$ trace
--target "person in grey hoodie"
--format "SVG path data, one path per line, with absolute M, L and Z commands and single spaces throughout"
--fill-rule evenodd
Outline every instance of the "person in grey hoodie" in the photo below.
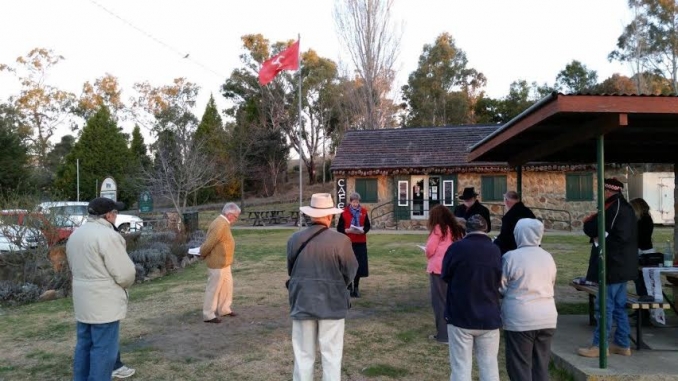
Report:
M 545 227 L 538 219 L 523 218 L 517 222 L 514 234 L 518 249 L 507 252 L 502 259 L 502 278 L 500 292 L 503 296 L 502 309 L 502 320 L 504 325 L 507 372 L 511 380 L 530 381 L 549 380 L 550 345 L 557 325 L 557 312 L 554 299 L 554 288 L 557 270 L 552 255 L 540 247 Z

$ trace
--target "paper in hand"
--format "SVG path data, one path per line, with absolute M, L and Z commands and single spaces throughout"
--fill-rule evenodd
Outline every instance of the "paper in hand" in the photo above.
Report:
M 349 233 L 356 234 L 364 234 L 364 228 L 359 226 L 351 225 L 350 224 L 350 228 L 346 231 Z
M 200 254 L 200 247 L 195 247 L 197 248 L 192 248 L 188 249 L 188 254 L 190 255 L 199 256 Z

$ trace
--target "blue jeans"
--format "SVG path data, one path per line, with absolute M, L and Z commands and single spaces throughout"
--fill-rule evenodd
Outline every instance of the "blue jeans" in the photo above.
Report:
M 119 352 L 119 321 L 101 324 L 90 324 L 77 322 L 77 341 L 74 354 L 74 381 L 93 381 L 110 380 L 116 359 Z
M 618 346 L 625 348 L 630 348 L 630 325 L 628 320 L 628 316 L 626 312 L 627 290 L 627 282 L 621 283 L 607 284 L 606 307 L 606 327 L 607 337 L 609 338 L 613 318 L 616 323 L 616 328 L 613 342 Z M 597 322 L 597 326 L 594 333 L 592 345 L 599 346 L 600 338 L 600 317 L 598 300 L 595 301 L 595 311 Z

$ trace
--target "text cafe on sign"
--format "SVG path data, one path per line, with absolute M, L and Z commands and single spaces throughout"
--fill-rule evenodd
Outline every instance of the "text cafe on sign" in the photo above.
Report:
M 345 208 L 346 196 L 346 178 L 340 178 L 336 181 L 337 203 L 337 208 L 343 209 Z

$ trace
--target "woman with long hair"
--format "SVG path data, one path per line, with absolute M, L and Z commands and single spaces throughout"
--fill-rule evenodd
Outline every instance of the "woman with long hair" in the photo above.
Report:
M 431 298 L 437 334 L 428 337 L 442 343 L 448 343 L 447 327 L 447 323 L 444 316 L 446 302 L 447 284 L 441 277 L 442 265 L 443 259 L 447 250 L 452 243 L 461 239 L 464 235 L 464 231 L 450 210 L 446 207 L 442 205 L 437 205 L 429 211 L 428 228 L 430 233 L 425 248 L 425 253 L 428 261 L 427 266 L 427 273 L 429 273 Z
M 637 235 L 638 253 L 639 257 L 644 254 L 656 253 L 652 241 L 652 237 L 654 225 L 650 212 L 650 207 L 644 199 L 640 198 L 635 198 L 629 201 L 633 209 L 637 220 Z M 649 295 L 646 287 L 642 270 L 638 270 L 638 278 L 634 282 L 637 295 L 642 296 Z M 643 315 L 642 319 L 645 324 L 650 324 L 650 314 L 649 310 L 640 310 Z

